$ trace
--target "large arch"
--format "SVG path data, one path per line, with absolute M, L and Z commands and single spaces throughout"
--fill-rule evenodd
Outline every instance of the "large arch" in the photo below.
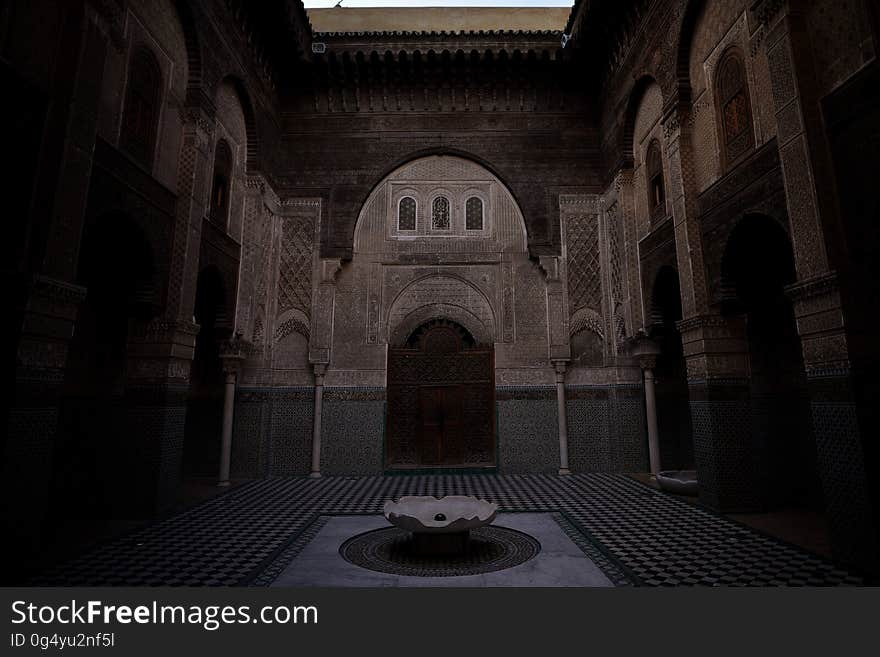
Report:
M 551 320 L 545 275 L 529 256 L 526 225 L 520 207 L 501 178 L 475 160 L 457 155 L 434 153 L 412 158 L 389 172 L 373 187 L 356 217 L 351 261 L 343 263 L 335 279 L 332 313 L 332 336 L 325 385 L 369 385 L 381 389 L 386 402 L 372 449 L 386 469 L 448 467 L 495 467 L 498 461 L 514 459 L 515 440 L 498 440 L 498 455 L 486 446 L 494 443 L 495 382 L 539 381 L 548 385 L 556 380 L 550 355 Z M 456 455 L 429 447 L 422 462 L 410 440 L 423 446 L 439 435 L 429 420 L 439 414 L 459 412 L 469 420 L 452 422 L 463 431 L 460 437 L 448 435 L 442 440 L 458 439 L 479 426 L 481 440 Z M 415 350 L 409 337 L 428 326 L 457 325 L 474 341 L 465 349 L 431 353 Z M 476 197 L 482 202 L 481 221 L 468 223 L 468 201 Z M 435 222 L 434 200 L 442 196 L 447 200 L 436 207 L 440 222 Z M 328 438 L 327 444 L 349 440 L 347 436 Z M 415 202 L 402 205 L 399 201 L 410 198 Z
M 802 506 L 820 512 L 823 505 L 801 342 L 791 301 L 785 289 L 796 280 L 794 256 L 788 235 L 775 220 L 767 216 L 751 214 L 743 217 L 732 231 L 726 245 L 722 262 L 722 274 L 727 294 L 722 309 L 725 315 L 743 317 L 745 321 L 750 376 L 751 436 L 751 455 L 763 502 L 770 508 Z
M 141 495 L 132 483 L 132 473 L 139 470 L 131 443 L 120 438 L 124 433 L 125 419 L 121 411 L 124 405 L 130 365 L 129 345 L 136 327 L 142 327 L 161 312 L 157 291 L 158 269 L 155 257 L 156 249 L 138 223 L 127 213 L 114 211 L 99 215 L 85 227 L 76 281 L 87 289 L 86 297 L 78 309 L 76 325 L 68 348 L 51 484 L 50 505 L 51 527 L 62 536 L 98 529 L 113 519 L 130 513 L 129 505 Z
M 678 26 L 678 33 L 675 52 L 675 72 L 673 92 L 677 102 L 688 103 L 692 100 L 692 89 L 690 77 L 690 51 L 697 22 L 706 4 L 706 0 L 688 0 L 680 22 Z
M 236 75 L 230 74 L 223 77 L 217 91 L 225 84 L 231 85 L 237 95 L 244 118 L 246 133 L 246 146 L 245 169 L 249 174 L 260 170 L 260 145 L 255 112 L 252 97 L 245 83 Z
M 183 471 L 186 476 L 211 476 L 217 471 L 218 464 L 223 403 L 223 388 L 224 380 L 220 355 L 221 341 L 229 337 L 228 320 L 228 292 L 223 273 L 214 265 L 207 265 L 198 274 L 194 316 L 200 328 L 196 340 L 189 385 L 183 452 Z
M 681 335 L 677 325 L 682 319 L 682 304 L 678 271 L 671 265 L 667 264 L 660 267 L 654 277 L 650 299 L 650 329 L 652 337 L 660 347 L 654 371 L 656 383 L 656 396 L 661 464 L 663 469 L 690 469 L 694 467 L 694 454 L 692 422 L 690 412 L 687 372 Z
M 519 207 L 523 207 L 515 192 L 506 180 L 506 176 L 491 162 L 473 153 L 460 149 L 448 147 L 431 147 L 417 150 L 395 159 L 385 166 L 378 177 L 378 181 L 363 198 L 362 205 L 366 204 L 367 200 L 383 182 L 399 170 L 414 162 L 428 157 L 441 156 L 455 157 L 470 161 L 492 174 L 505 188 Z
M 201 89 L 202 83 L 202 57 L 201 46 L 198 34 L 198 27 L 189 0 L 174 0 L 174 4 L 183 32 L 187 55 L 187 102 L 189 103 L 192 97 L 197 96 Z
M 355 302 L 336 306 L 334 326 L 346 326 L 335 334 L 331 370 L 380 369 L 387 391 L 385 468 L 495 467 L 495 369 L 534 376 L 534 353 L 549 350 L 544 280 L 529 259 L 527 229 L 519 204 L 501 178 L 487 166 L 459 154 L 433 152 L 412 157 L 387 172 L 366 198 L 355 225 L 352 259 L 341 275 L 336 292 Z M 465 348 L 433 352 L 424 345 L 448 343 L 447 339 L 412 344 L 410 337 L 429 326 L 442 333 L 444 326 L 457 326 L 474 341 Z M 482 201 L 482 220 L 476 227 L 467 223 L 467 200 L 476 197 Z M 402 198 L 414 199 L 415 221 L 410 213 L 403 224 L 398 214 Z M 434 223 L 434 199 L 445 196 L 442 224 Z M 363 343 L 353 345 L 351 324 L 364 326 Z M 364 301 L 367 315 L 351 309 Z M 513 347 L 520 340 L 526 348 Z
M 402 181 L 414 181 L 424 190 L 425 198 L 420 199 L 419 207 L 424 211 L 429 188 L 437 188 L 439 184 L 480 182 L 487 184 L 493 193 L 497 192 L 497 205 L 493 210 L 499 211 L 499 222 L 492 224 L 506 232 L 498 236 L 505 250 L 527 251 L 528 230 L 519 204 L 507 185 L 489 166 L 472 157 L 449 151 L 435 152 L 428 154 L 421 153 L 413 154 L 381 178 L 363 202 L 354 230 L 353 253 L 363 252 L 371 233 L 385 234 L 384 220 L 387 209 L 379 205 L 390 187 Z
M 247 97 L 243 97 L 233 78 L 227 78 L 218 87 L 215 95 L 216 115 L 216 131 L 215 152 L 212 160 L 213 164 L 211 198 L 209 202 L 212 221 L 236 240 L 241 240 L 243 213 L 243 176 L 251 165 L 248 160 L 253 157 L 250 151 L 253 131 L 252 115 L 249 119 Z M 218 213 L 217 202 L 220 198 L 224 200 L 224 207 Z M 224 146 L 227 150 L 226 156 L 227 162 L 222 163 Z
M 638 78 L 634 83 L 628 95 L 620 144 L 621 150 L 621 160 L 624 167 L 632 168 L 635 164 L 634 154 L 635 140 L 635 127 L 637 115 L 644 96 L 651 86 L 657 84 L 656 79 L 648 73 Z

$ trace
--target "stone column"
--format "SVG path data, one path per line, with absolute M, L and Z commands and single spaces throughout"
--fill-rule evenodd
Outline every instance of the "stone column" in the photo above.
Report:
M 716 315 L 702 315 L 679 322 L 687 371 L 696 467 L 700 485 L 700 499 L 706 505 L 724 512 L 755 510 L 761 508 L 761 498 L 752 444 L 752 412 L 749 393 L 749 357 L 745 318 L 741 317 L 726 318 Z
M 648 338 L 643 328 L 633 339 L 629 345 L 630 355 L 636 358 L 643 372 L 646 415 L 649 451 L 649 465 L 651 473 L 655 476 L 661 468 L 654 373 L 658 356 L 660 352 L 660 346 L 653 340 Z
M 624 296 L 627 319 L 627 324 L 632 331 L 636 327 L 644 325 L 644 319 L 642 315 L 640 280 L 640 268 L 638 248 L 639 238 L 635 212 L 633 181 L 633 168 L 620 169 L 615 179 L 614 185 L 617 192 L 619 208 L 618 213 L 623 230 L 622 253 L 625 284 L 625 292 Z
M 13 219 L 30 227 L 27 253 L 17 253 L 4 264 L 7 292 L 3 330 L 14 375 L 14 390 L 6 394 L 2 415 L 7 422 L 2 457 L 2 494 L 6 502 L 1 527 L 10 561 L 21 575 L 39 552 L 43 538 L 42 530 L 50 504 L 52 465 L 59 427 L 62 390 L 69 346 L 86 289 L 74 284 L 88 202 L 102 81 L 108 49 L 120 46 L 122 28 L 104 2 L 59 3 L 60 28 L 57 38 L 66 45 L 61 58 L 54 62 L 55 84 L 47 77 L 45 126 L 49 126 L 39 147 L 41 165 L 35 173 L 33 195 L 35 201 L 27 215 Z
M 40 549 L 42 524 L 50 502 L 50 482 L 58 426 L 62 387 L 68 351 L 79 307 L 87 292 L 84 288 L 37 275 L 23 290 L 25 301 L 16 352 L 15 389 L 10 399 L 0 486 L 5 501 L 3 535 L 13 554 L 26 560 Z
M 667 108 L 663 121 L 663 126 L 669 170 L 669 195 L 672 206 L 677 262 L 680 276 L 683 318 L 689 318 L 706 312 L 708 300 L 701 227 L 697 202 L 698 192 L 694 182 L 693 129 L 693 119 L 689 103 L 674 102 Z
M 225 345 L 221 355 L 225 377 L 224 401 L 222 427 L 220 463 L 218 481 L 218 486 L 225 487 L 230 485 L 230 475 L 235 396 L 235 389 L 244 356 L 241 350 L 240 338 L 238 336 Z
M 813 434 L 816 444 L 817 464 L 821 482 L 833 553 L 836 559 L 874 573 L 880 572 L 880 510 L 872 497 L 870 464 L 866 462 L 876 440 L 877 423 L 876 419 L 876 367 L 862 362 L 852 350 L 851 337 L 845 330 L 842 295 L 836 275 L 830 275 L 794 284 L 786 290 L 793 303 L 802 344 L 810 398 Z
M 193 319 L 202 225 L 211 172 L 208 160 L 213 128 L 213 105 L 208 97 L 203 94 L 193 96 L 191 103 L 181 109 L 184 121 L 178 164 L 176 216 L 172 230 L 169 269 L 164 295 L 166 302 L 164 313 L 144 326 L 138 326 L 129 340 L 125 395 L 125 422 L 135 507 L 145 514 L 161 513 L 175 502 L 180 482 L 190 371 L 198 328 Z
M 781 0 L 760 0 L 752 11 L 763 27 L 772 88 L 780 156 L 798 281 L 787 290 L 793 303 L 808 381 L 818 465 L 835 558 L 874 573 L 880 572 L 880 506 L 870 460 L 876 452 L 875 388 L 876 364 L 859 352 L 871 353 L 859 344 L 875 338 L 876 326 L 856 327 L 858 311 L 847 307 L 864 301 L 847 293 L 843 271 L 847 269 L 845 234 L 835 185 L 827 183 L 835 177 L 821 95 L 815 70 L 816 52 L 802 3 Z
M 230 471 L 232 440 L 232 429 L 233 423 L 235 390 L 237 375 L 234 369 L 226 367 L 224 362 L 225 385 L 221 440 L 221 449 L 218 482 L 218 487 L 226 487 L 230 485 Z
M 568 437 L 565 392 L 565 379 L 566 363 L 571 359 L 567 304 L 565 296 L 564 276 L 565 268 L 559 256 L 539 256 L 539 264 L 544 276 L 547 294 L 547 318 L 549 343 L 549 358 L 554 367 L 557 397 L 558 434 L 560 454 L 560 475 L 569 475 L 568 450 Z M 595 198 L 590 198 L 588 202 L 595 206 Z
M 568 437 L 566 403 L 565 383 L 566 361 L 554 361 L 558 412 L 558 431 L 560 455 L 560 464 L 559 475 L 570 475 L 568 456 Z
M 202 223 L 207 211 L 206 204 L 210 191 L 212 174 L 211 150 L 214 137 L 215 109 L 211 100 L 203 94 L 182 109 L 183 131 L 178 164 L 177 193 L 177 214 L 173 228 L 169 283 L 167 290 L 166 316 L 173 319 L 190 320 L 193 316 L 201 246 Z
M 342 267 L 341 259 L 322 259 L 319 264 L 320 281 L 313 296 L 312 319 L 309 352 L 309 359 L 314 368 L 315 382 L 312 459 L 310 476 L 316 478 L 321 476 L 320 469 L 323 390 L 324 377 L 330 358 L 333 330 L 333 321 L 336 287 L 336 279 Z
M 649 453 L 650 473 L 656 476 L 661 469 L 659 439 L 654 371 L 656 364 L 656 357 L 646 357 L 640 358 L 640 365 L 643 371 Z
M 198 326 L 192 322 L 168 321 L 160 317 L 145 324 L 134 325 L 128 341 L 124 404 L 124 420 L 127 460 L 124 466 L 128 473 L 127 479 L 132 508 L 135 512 L 150 515 L 160 513 L 174 504 L 180 482 L 189 379 Z
M 315 478 L 321 477 L 320 467 L 321 453 L 322 417 L 323 385 L 324 375 L 326 371 L 326 364 L 314 364 L 315 384 L 313 422 L 313 436 L 311 466 L 310 477 Z

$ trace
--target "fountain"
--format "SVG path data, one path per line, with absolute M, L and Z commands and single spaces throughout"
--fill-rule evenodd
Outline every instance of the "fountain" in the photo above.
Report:
M 424 556 L 451 555 L 461 555 L 467 551 L 471 530 L 488 525 L 495 519 L 499 508 L 496 504 L 470 496 L 448 496 L 440 498 L 429 496 L 404 496 L 396 502 L 388 501 L 384 506 L 384 516 L 391 524 L 412 533 L 412 548 L 415 553 Z
M 666 470 L 657 473 L 656 478 L 658 485 L 662 490 L 676 494 L 690 496 L 697 496 L 699 493 L 699 485 L 696 471 L 692 470 Z

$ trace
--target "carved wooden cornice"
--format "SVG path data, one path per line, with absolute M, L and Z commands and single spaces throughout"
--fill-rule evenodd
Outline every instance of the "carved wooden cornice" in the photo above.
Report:
M 328 49 L 324 54 L 314 56 L 310 66 L 302 69 L 302 75 L 310 77 L 313 94 L 309 111 L 319 112 L 418 111 L 578 111 L 583 105 L 582 94 L 577 94 L 564 84 L 566 63 L 558 57 L 558 45 L 550 49 L 519 44 L 515 50 L 495 52 L 484 43 L 474 50 L 459 42 L 453 42 L 449 48 L 423 43 L 410 50 L 399 44 L 381 43 L 382 53 L 370 50 L 373 46 L 350 45 L 351 50 Z
M 320 32 L 314 34 L 314 41 L 324 44 L 327 53 L 359 53 L 368 57 L 374 53 L 384 57 L 389 50 L 395 59 L 417 52 L 426 53 L 433 51 L 437 53 L 462 51 L 469 54 L 476 51 L 480 58 L 496 56 L 503 52 L 512 55 L 516 52 L 549 52 L 554 54 L 561 49 L 562 32 L 558 31 L 497 31 L 440 31 L 422 32 L 400 31 L 376 32 Z

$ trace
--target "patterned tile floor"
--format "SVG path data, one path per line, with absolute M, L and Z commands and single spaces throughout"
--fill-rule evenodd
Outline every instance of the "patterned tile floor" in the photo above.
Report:
M 412 494 L 450 495 L 472 494 L 497 502 L 504 511 L 557 511 L 568 524 L 568 534 L 618 585 L 859 585 L 862 579 L 818 556 L 650 488 L 623 475 L 581 474 L 564 477 L 545 475 L 437 475 L 377 477 L 276 478 L 250 482 L 173 517 L 106 544 L 33 580 L 35 585 L 95 586 L 130 585 L 267 585 L 281 564 L 289 561 L 315 531 L 315 522 L 323 515 L 379 514 L 386 500 Z

